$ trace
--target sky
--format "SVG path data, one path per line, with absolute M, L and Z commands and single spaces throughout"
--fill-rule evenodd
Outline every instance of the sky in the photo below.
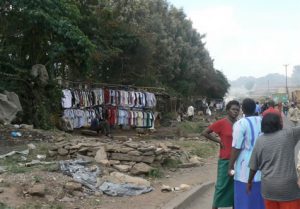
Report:
M 234 80 L 242 76 L 248 76 L 261 77 L 271 73 L 279 73 L 285 75 L 285 69 L 284 64 L 288 64 L 287 71 L 289 77 L 292 73 L 294 65 L 300 65 L 300 0 L 253 0 L 249 1 L 243 0 L 169 0 L 167 1 L 178 8 L 182 8 L 188 17 L 193 23 L 193 27 L 201 34 L 206 34 L 206 37 L 202 40 L 206 43 L 206 47 L 214 61 L 215 68 L 222 71 L 229 80 Z

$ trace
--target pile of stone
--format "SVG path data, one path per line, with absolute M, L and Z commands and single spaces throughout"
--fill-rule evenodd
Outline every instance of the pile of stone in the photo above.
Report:
M 71 159 L 76 158 L 79 156 L 84 157 L 85 159 L 89 158 L 104 166 L 110 166 L 121 172 L 129 172 L 132 174 L 137 175 L 147 173 L 153 169 L 152 166 L 156 167 L 161 164 L 167 159 L 172 159 L 177 160 L 183 163 L 188 162 L 189 159 L 187 154 L 180 149 L 180 147 L 169 142 L 161 143 L 156 143 L 144 141 L 135 141 L 129 140 L 125 141 L 119 141 L 101 142 L 96 138 L 85 138 L 84 140 L 80 139 L 69 141 L 63 141 L 55 143 L 49 150 L 49 156 L 62 159 L 63 157 Z

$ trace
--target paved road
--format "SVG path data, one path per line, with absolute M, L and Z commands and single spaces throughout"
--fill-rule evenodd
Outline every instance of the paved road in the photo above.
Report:
M 192 204 L 188 207 L 184 209 L 211 209 L 212 205 L 213 198 L 214 186 L 211 186 L 208 190 L 201 194 L 201 196 L 192 203 L 190 203 Z M 219 208 L 222 209 L 226 209 L 224 208 Z M 228 209 L 230 208 L 225 208 Z
M 211 209 L 213 196 L 214 190 L 214 186 L 213 186 L 211 187 L 203 193 L 202 193 L 200 197 L 190 204 L 190 206 L 184 209 Z M 283 117 L 284 127 L 282 128 L 290 128 L 292 125 L 289 120 L 285 117 Z M 297 153 L 299 152 L 300 148 L 300 144 L 299 142 L 295 148 L 295 162 L 297 162 Z M 221 208 L 224 209 L 226 208 Z

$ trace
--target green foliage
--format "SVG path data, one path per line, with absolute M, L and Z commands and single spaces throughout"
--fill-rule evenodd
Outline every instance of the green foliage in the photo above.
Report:
M 204 126 L 203 122 L 199 122 L 199 121 L 197 122 L 185 121 L 180 123 L 178 128 L 180 133 L 182 133 L 182 135 L 186 135 L 190 133 L 199 133 L 199 134 L 204 130 Z
M 155 168 L 153 169 L 148 173 L 148 177 L 155 178 L 162 178 L 164 175 L 163 171 L 159 168 Z
M 184 148 L 187 151 L 192 155 L 196 155 L 202 158 L 207 158 L 212 156 L 216 153 L 218 146 L 211 142 L 207 142 L 191 141 L 180 141 L 176 143 Z
M 4 203 L 0 202 L 0 209 L 13 209 L 13 208 L 8 206 Z
M 170 168 L 178 168 L 181 163 L 182 165 L 181 161 L 177 159 L 167 158 L 167 160 L 166 158 L 162 164 L 163 167 Z
M 58 114 L 60 99 L 59 89 L 55 83 L 55 77 L 60 76 L 64 79 L 93 82 L 117 83 L 126 85 L 147 86 L 158 86 L 166 88 L 170 94 L 184 97 L 195 96 L 204 96 L 218 98 L 225 95 L 229 87 L 227 79 L 222 72 L 215 69 L 213 65 L 213 61 L 205 47 L 203 31 L 199 34 L 193 27 L 192 23 L 186 16 L 182 9 L 178 9 L 171 5 L 165 0 L 115 0 L 83 1 L 55 0 L 34 0 L 14 1 L 0 1 L 0 73 L 1 77 L 0 90 L 11 90 L 19 94 L 24 111 L 23 117 L 27 123 L 32 123 L 37 127 L 47 129 L 53 127 L 52 118 Z M 28 74 L 33 64 L 44 64 L 50 76 L 50 83 L 46 86 L 41 86 Z

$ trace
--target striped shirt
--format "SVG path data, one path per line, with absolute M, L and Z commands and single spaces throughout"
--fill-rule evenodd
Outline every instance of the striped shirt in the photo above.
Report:
M 258 137 L 261 133 L 261 116 L 252 116 L 250 117 L 246 117 L 242 118 L 235 123 L 233 127 L 233 136 L 232 147 L 241 150 L 239 155 L 235 163 L 234 168 L 235 171 L 234 180 L 246 183 L 248 182 L 249 170 L 249 163 L 251 154 Z M 260 181 L 260 172 L 257 172 L 254 178 L 255 183 Z
M 278 131 L 274 133 L 266 134 L 260 136 L 253 150 L 249 166 L 254 170 L 260 170 L 262 174 L 262 196 L 266 199 L 276 201 L 290 201 L 300 199 L 300 190 L 297 184 L 297 175 L 295 166 L 294 149 L 296 145 L 300 138 L 300 128 L 299 126 L 292 129 L 287 129 Z

